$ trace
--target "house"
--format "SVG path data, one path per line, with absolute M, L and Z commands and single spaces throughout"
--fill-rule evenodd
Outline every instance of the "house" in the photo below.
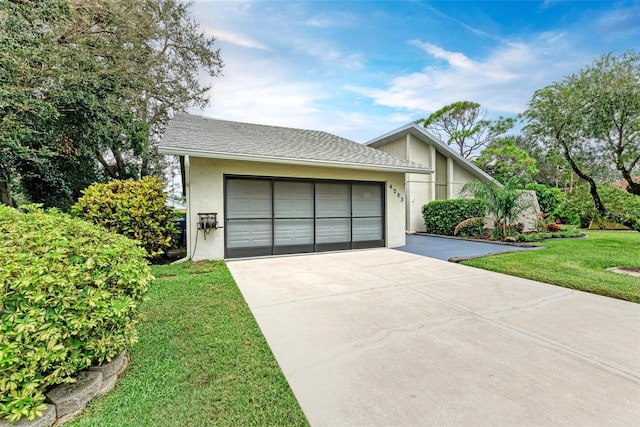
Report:
M 414 123 L 410 123 L 370 141 L 367 145 L 405 160 L 421 164 L 435 172 L 431 174 L 423 174 L 407 173 L 405 186 L 406 196 L 406 227 L 409 232 L 424 231 L 424 223 L 421 211 L 422 206 L 434 200 L 453 199 L 459 198 L 459 192 L 467 182 L 478 180 L 497 183 L 492 177 L 456 152 L 448 145 L 431 134 L 421 126 Z
M 184 157 L 187 218 L 187 244 L 189 256 L 195 259 L 229 258 L 377 247 L 399 247 L 405 245 L 405 175 L 417 179 L 433 172 L 419 162 L 401 158 L 380 150 L 323 132 L 218 120 L 186 114 L 174 116 L 157 149 L 162 154 Z

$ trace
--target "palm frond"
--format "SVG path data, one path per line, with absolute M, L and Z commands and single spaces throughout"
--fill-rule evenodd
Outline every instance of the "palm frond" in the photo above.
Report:
M 458 234 L 460 230 L 461 230 L 470 226 L 476 225 L 480 223 L 480 222 L 484 222 L 485 218 L 483 217 L 473 217 L 475 218 L 471 218 L 464 220 L 457 225 L 456 226 L 454 230 L 454 236 Z

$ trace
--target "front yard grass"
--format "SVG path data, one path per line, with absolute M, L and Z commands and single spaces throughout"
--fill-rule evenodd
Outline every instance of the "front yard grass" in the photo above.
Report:
M 130 352 L 132 363 L 113 391 L 94 400 L 69 426 L 136 426 L 223 426 L 308 425 L 304 415 L 248 307 L 223 262 L 197 262 L 153 267 L 153 273 L 157 278 L 150 287 L 147 300 L 142 307 L 146 319 L 138 326 L 140 341 Z
M 517 252 L 492 256 L 464 261 L 463 264 L 489 270 L 607 296 L 640 303 L 640 277 L 614 273 L 606 269 L 613 267 L 633 267 L 640 268 L 640 232 L 585 231 L 589 238 L 583 239 L 561 239 L 542 242 L 541 245 L 548 248 L 544 250 Z

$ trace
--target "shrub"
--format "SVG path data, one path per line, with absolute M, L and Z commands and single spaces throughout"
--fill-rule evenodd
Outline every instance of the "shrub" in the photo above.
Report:
M 542 232 L 526 234 L 520 234 L 516 236 L 517 241 L 524 242 L 534 242 L 548 239 L 561 238 L 573 238 L 585 236 L 578 229 L 574 228 L 570 228 L 565 230 L 561 230 L 557 232 Z
M 72 381 L 72 375 L 87 366 L 107 361 L 137 341 L 135 326 L 138 318 L 138 305 L 152 277 L 143 250 L 134 241 L 54 210 L 46 212 L 31 206 L 26 214 L 0 204 L 0 374 L 0 417 L 15 421 L 23 417 L 33 419 L 43 408 L 44 394 L 49 386 Z
M 553 233 L 562 231 L 562 228 L 554 222 L 549 222 L 551 223 L 546 224 L 546 227 L 547 231 Z
M 465 220 L 476 217 L 485 217 L 486 207 L 483 201 L 476 199 L 456 199 L 454 200 L 439 200 L 433 201 L 423 206 L 422 211 L 426 231 L 430 233 L 444 235 L 454 235 L 454 230 L 459 223 Z M 474 236 L 480 236 L 483 232 L 484 224 L 481 222 L 475 222 L 474 224 L 461 230 L 459 235 Z
M 155 258 L 163 254 L 165 249 L 171 248 L 173 236 L 178 232 L 172 220 L 174 215 L 173 208 L 166 204 L 166 195 L 163 191 L 162 182 L 156 177 L 146 177 L 138 181 L 127 181 L 117 180 L 104 184 L 94 184 L 82 191 L 83 195 L 71 209 L 72 214 L 103 226 L 109 230 L 124 235 L 141 242 L 142 246 L 147 250 L 149 258 Z
M 637 231 L 640 231 L 640 196 L 633 195 L 616 187 L 609 185 L 602 185 L 598 187 L 598 192 L 608 213 L 607 219 L 623 224 Z M 567 194 L 565 201 L 560 205 L 557 211 L 559 216 L 568 222 L 584 228 L 589 226 L 591 221 L 600 219 L 592 198 L 586 186 L 580 186 L 573 191 Z
M 564 198 L 561 190 L 557 188 L 549 187 L 545 185 L 536 183 L 530 183 L 525 186 L 525 190 L 532 190 L 536 192 L 537 197 L 541 212 L 550 214 L 554 212 Z

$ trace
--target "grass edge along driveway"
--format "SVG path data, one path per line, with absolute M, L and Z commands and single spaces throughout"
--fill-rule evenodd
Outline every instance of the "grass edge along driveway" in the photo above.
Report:
M 640 277 L 614 273 L 606 269 L 614 267 L 640 267 L 640 232 L 603 231 L 584 231 L 588 238 L 570 239 L 556 239 L 545 241 L 541 245 L 548 248 L 544 250 L 516 252 L 463 261 L 462 264 L 511 275 L 629 301 L 640 303 Z
M 153 271 L 157 278 L 150 287 L 147 300 L 142 307 L 145 318 L 138 326 L 140 340 L 130 351 L 132 362 L 114 390 L 93 400 L 85 410 L 66 426 L 136 426 L 209 426 L 213 425 L 244 426 L 309 425 L 304 415 L 246 303 L 224 263 L 220 261 L 207 261 L 174 265 L 154 266 Z

